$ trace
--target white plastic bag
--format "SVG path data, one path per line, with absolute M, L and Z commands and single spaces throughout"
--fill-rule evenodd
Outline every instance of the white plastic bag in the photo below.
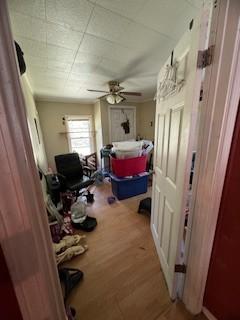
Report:
M 86 211 L 86 205 L 85 201 L 79 200 L 78 201 L 74 203 L 71 207 L 71 218 L 74 223 L 83 223 L 87 216 Z

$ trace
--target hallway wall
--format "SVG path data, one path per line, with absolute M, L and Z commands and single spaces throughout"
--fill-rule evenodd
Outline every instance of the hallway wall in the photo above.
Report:
M 138 106 L 139 110 L 139 116 L 138 133 L 140 134 L 141 138 L 148 140 L 154 140 L 155 128 L 155 120 L 156 106 L 156 102 L 152 100 L 148 101 L 141 103 L 140 102 Z
M 28 126 L 31 139 L 33 152 L 36 164 L 43 172 L 46 172 L 48 168 L 47 157 L 46 155 L 44 141 L 38 113 L 32 92 L 26 73 L 20 78 L 25 101 L 26 109 Z M 46 195 L 46 190 L 45 179 L 42 179 L 41 182 L 44 198 Z

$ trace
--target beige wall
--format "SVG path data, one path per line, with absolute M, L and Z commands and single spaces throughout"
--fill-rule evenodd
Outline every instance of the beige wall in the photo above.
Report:
M 109 136 L 109 121 L 108 106 L 108 102 L 107 104 L 106 100 L 100 100 L 101 115 L 102 129 L 103 145 L 109 144 L 111 142 Z
M 21 80 L 22 88 L 26 106 L 27 119 L 32 145 L 33 152 L 36 164 L 45 174 L 48 168 L 46 155 L 43 137 L 39 119 L 39 117 L 33 96 L 28 80 L 26 75 L 22 75 Z M 46 198 L 46 190 L 45 179 L 43 178 L 41 182 L 44 195 Z M 38 130 L 38 134 L 36 127 L 34 119 L 36 119 Z M 39 138 L 38 136 L 39 133 Z
M 100 101 L 97 101 L 94 105 L 94 113 L 95 131 L 95 137 L 96 149 L 98 161 L 98 165 L 100 165 L 100 160 L 101 162 L 100 155 L 100 151 L 103 145 L 103 135 L 102 131 L 103 126 L 102 125 L 101 110 L 101 106 Z
M 92 104 L 65 103 L 56 102 L 36 101 L 37 108 L 43 133 L 43 137 L 45 145 L 48 163 L 51 168 L 55 171 L 55 165 L 54 156 L 58 154 L 68 153 L 69 151 L 68 141 L 66 131 L 66 127 L 63 123 L 63 118 L 67 115 L 91 115 L 94 117 L 94 105 Z M 94 125 L 94 119 L 93 120 L 93 127 Z
M 150 101 L 142 103 L 138 104 L 139 118 L 137 133 L 141 136 L 141 138 L 149 140 L 154 140 L 155 120 L 156 106 L 156 102 L 154 101 Z

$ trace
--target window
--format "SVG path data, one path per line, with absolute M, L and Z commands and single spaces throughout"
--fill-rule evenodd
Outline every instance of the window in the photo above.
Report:
M 94 152 L 93 134 L 92 127 L 92 117 L 90 116 L 66 116 L 65 118 L 66 120 L 68 136 L 69 146 L 70 152 L 76 152 L 80 155 L 88 155 Z

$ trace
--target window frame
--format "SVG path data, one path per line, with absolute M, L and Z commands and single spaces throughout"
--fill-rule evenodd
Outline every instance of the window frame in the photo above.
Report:
M 89 120 L 90 126 L 90 153 L 91 155 L 94 151 L 95 153 L 95 148 L 93 130 L 93 116 L 91 115 L 65 115 L 65 121 L 66 129 L 67 133 L 68 145 L 69 152 L 75 152 L 72 150 L 72 146 L 69 127 L 68 121 L 75 120 Z M 85 155 L 82 155 L 78 153 L 80 157 Z

